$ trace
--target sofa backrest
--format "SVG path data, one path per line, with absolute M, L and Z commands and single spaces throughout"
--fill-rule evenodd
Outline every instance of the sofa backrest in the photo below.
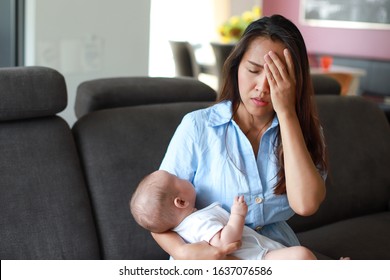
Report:
M 172 78 L 162 77 L 115 77 L 111 78 L 104 78 L 85 81 L 78 86 L 77 91 L 75 105 L 75 113 L 78 119 L 88 113 L 98 110 L 121 107 L 143 105 L 179 102 L 184 102 L 215 101 L 217 96 L 215 90 L 197 79 L 188 77 L 176 77 Z
M 54 115 L 66 108 L 67 100 L 66 88 L 64 77 L 55 70 L 41 67 L 0 68 L 0 222 L 0 259 L 95 259 L 100 258 L 97 236 L 82 170 L 71 130 L 65 121 Z
M 147 174 L 158 169 L 170 140 L 185 113 L 211 105 L 207 102 L 185 102 L 183 103 L 169 103 L 100 110 L 89 114 L 78 120 L 72 129 L 75 137 L 84 169 L 94 210 L 99 236 L 102 246 L 102 255 L 104 259 L 168 259 L 167 253 L 163 252 L 147 231 L 136 224 L 130 213 L 128 202 L 138 183 Z
M 389 210 L 390 196 L 390 128 L 384 114 L 377 105 L 361 97 L 339 96 L 317 96 L 316 98 L 321 122 L 323 127 L 329 155 L 329 173 L 326 184 L 327 188 L 326 198 L 317 213 L 310 217 L 302 217 L 294 216 L 289 222 L 296 231 L 311 229 L 328 223 L 359 216 L 371 214 Z
M 315 95 L 340 95 L 341 93 L 341 84 L 334 78 L 325 74 L 319 73 L 321 74 L 313 74 L 311 75 L 314 92 Z

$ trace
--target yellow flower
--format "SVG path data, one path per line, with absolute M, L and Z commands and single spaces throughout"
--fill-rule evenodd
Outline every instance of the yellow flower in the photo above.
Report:
M 260 18 L 262 13 L 261 7 L 257 6 L 255 6 L 252 8 L 252 12 L 255 18 Z
M 242 19 L 246 22 L 251 23 L 255 18 L 254 14 L 250 11 L 247 11 L 242 14 Z
M 241 16 L 235 15 L 231 17 L 223 24 L 218 28 L 218 32 L 220 35 L 222 42 L 226 43 L 235 42 L 239 40 L 248 25 L 253 21 L 261 17 L 261 8 L 258 6 L 253 6 L 252 10 L 243 12 Z
M 234 26 L 235 25 L 236 25 L 240 22 L 240 18 L 237 16 L 233 16 L 229 19 L 229 23 Z

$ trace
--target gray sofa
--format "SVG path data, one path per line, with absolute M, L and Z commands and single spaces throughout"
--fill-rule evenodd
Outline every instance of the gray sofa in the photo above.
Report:
M 160 249 L 148 233 L 135 223 L 128 210 L 128 201 L 138 181 L 146 174 L 158 168 L 170 139 L 176 127 L 187 112 L 208 106 L 212 103 L 203 100 L 148 104 L 104 109 L 84 113 L 71 129 L 62 118 L 55 115 L 66 107 L 66 84 L 62 75 L 53 69 L 41 67 L 0 68 L 0 259 L 167 259 L 167 254 Z M 335 259 L 341 256 L 349 256 L 353 259 L 390 259 L 390 133 L 389 125 L 383 113 L 375 104 L 361 98 L 320 95 L 316 99 L 329 150 L 330 172 L 327 184 L 327 198 L 317 213 L 310 217 L 293 217 L 290 222 L 302 243 L 314 251 L 322 259 Z M 184 82 L 173 77 L 170 86 L 162 87 L 165 92 L 177 92 Z M 202 83 L 189 79 L 184 86 L 205 89 Z M 151 78 L 147 78 L 137 85 L 147 84 Z

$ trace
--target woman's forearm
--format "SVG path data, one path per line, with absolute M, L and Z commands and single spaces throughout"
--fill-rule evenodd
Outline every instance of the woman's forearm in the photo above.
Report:
M 212 246 L 205 241 L 189 244 L 185 243 L 181 237 L 177 233 L 173 232 L 159 233 L 152 233 L 153 237 L 163 250 L 169 254 L 176 260 L 187 260 L 194 259 L 192 260 L 211 259 L 225 259 L 228 255 L 232 253 L 240 247 L 240 241 L 231 243 L 220 247 L 216 247 Z
M 319 173 L 311 158 L 310 154 L 306 146 L 298 118 L 295 113 L 290 113 L 282 116 L 278 116 L 280 124 L 281 136 L 283 144 L 285 171 L 287 196 L 291 207 L 297 214 L 305 216 L 314 214 L 325 197 L 325 184 L 323 179 Z
M 169 232 L 161 233 L 152 233 L 152 236 L 161 248 L 175 259 L 186 259 L 185 252 L 182 247 L 186 244 L 185 243 L 181 237 L 176 233 L 172 231 L 167 231 Z

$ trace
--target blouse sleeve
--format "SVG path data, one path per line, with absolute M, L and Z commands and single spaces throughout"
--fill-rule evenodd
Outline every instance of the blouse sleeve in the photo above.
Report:
M 165 170 L 183 179 L 190 180 L 188 181 L 193 182 L 194 175 L 197 168 L 197 160 L 196 153 L 195 140 L 197 135 L 195 122 L 194 120 L 193 113 L 190 113 L 185 116 L 180 124 L 177 128 L 168 146 L 166 153 L 160 166 L 160 169 Z

